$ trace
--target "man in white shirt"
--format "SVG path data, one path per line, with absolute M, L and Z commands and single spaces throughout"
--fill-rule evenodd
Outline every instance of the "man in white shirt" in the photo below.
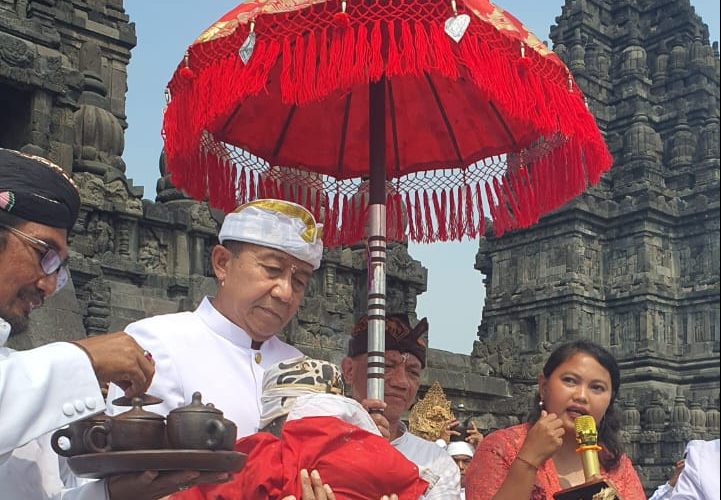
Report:
M 349 342 L 348 355 L 342 362 L 343 376 L 352 389 L 352 396 L 368 408 L 384 407 L 383 415 L 373 414 L 374 419 L 382 430 L 386 427 L 390 435 L 391 444 L 407 458 L 418 466 L 420 476 L 430 484 L 422 499 L 460 499 L 460 478 L 459 469 L 445 450 L 434 443 L 420 438 L 408 432 L 406 425 L 401 420 L 401 415 L 409 409 L 415 401 L 426 359 L 426 346 L 423 337 L 429 328 L 425 317 L 413 329 L 406 314 L 389 314 L 386 318 L 385 341 L 385 386 L 384 403 L 367 399 L 367 340 L 368 336 L 367 317 L 361 318 L 354 328 Z
M 465 472 L 474 454 L 474 447 L 466 441 L 460 440 L 449 442 L 445 449 L 448 454 L 453 460 L 457 464 L 460 474 L 461 500 L 465 500 Z
M 693 440 L 687 444 L 685 455 L 685 464 L 671 495 L 671 500 L 717 500 L 721 498 L 720 487 L 720 459 L 721 455 L 719 438 L 711 441 Z
M 257 432 L 261 409 L 260 401 L 264 370 L 275 363 L 303 355 L 300 351 L 278 339 L 276 335 L 296 314 L 313 271 L 319 267 L 322 255 L 321 225 L 317 224 L 312 214 L 300 205 L 278 200 L 265 199 L 247 203 L 226 216 L 219 233 L 220 244 L 212 248 L 211 261 L 218 285 L 215 297 L 206 297 L 195 311 L 150 317 L 129 325 L 126 329 L 145 349 L 152 352 L 156 365 L 156 373 L 148 393 L 163 399 L 163 403 L 152 407 L 152 411 L 165 414 L 179 406 L 190 404 L 194 391 L 201 391 L 204 403 L 210 402 L 223 411 L 225 417 L 236 423 L 239 438 Z M 120 395 L 120 390 L 111 386 L 108 401 Z M 110 413 L 121 412 L 124 408 L 111 407 Z
M 0 148 L 0 291 L 0 445 L 0 496 L 5 500 L 28 500 L 54 498 L 87 498 L 98 499 L 123 497 L 112 493 L 122 491 L 139 500 L 147 489 L 166 494 L 176 489 L 179 481 L 192 484 L 199 474 L 161 475 L 150 473 L 113 477 L 111 487 L 104 481 L 96 481 L 77 488 L 73 479 L 50 446 L 49 432 L 73 422 L 102 412 L 105 406 L 100 389 L 100 383 L 114 382 L 122 386 L 127 397 L 145 392 L 155 371 L 149 355 L 129 336 L 121 332 L 70 342 L 57 342 L 26 351 L 15 351 L 4 346 L 9 336 L 21 334 L 28 326 L 30 313 L 64 285 L 69 278 L 66 264 L 68 251 L 67 236 L 79 214 L 80 198 L 77 188 L 64 170 L 45 159 Z

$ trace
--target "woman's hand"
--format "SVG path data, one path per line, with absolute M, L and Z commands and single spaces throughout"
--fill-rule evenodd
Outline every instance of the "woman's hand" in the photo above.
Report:
M 518 454 L 520 460 L 538 468 L 560 448 L 563 442 L 563 438 L 565 433 L 561 419 L 554 413 L 547 413 L 544 409 L 539 419 L 529 430 L 526 438 Z

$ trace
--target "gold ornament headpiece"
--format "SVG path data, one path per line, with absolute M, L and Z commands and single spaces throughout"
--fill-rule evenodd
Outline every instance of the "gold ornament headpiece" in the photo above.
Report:
M 438 381 L 435 381 L 431 386 L 423 398 L 414 405 L 409 416 L 409 431 L 413 434 L 427 440 L 434 441 L 440 438 L 444 425 L 456 418 L 451 410 L 451 402 L 447 399 L 443 390 Z

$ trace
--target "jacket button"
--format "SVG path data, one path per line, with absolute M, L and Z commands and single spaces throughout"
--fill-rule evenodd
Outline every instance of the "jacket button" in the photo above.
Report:
M 88 410 L 94 410 L 96 407 L 96 402 L 94 398 L 89 397 L 85 399 L 85 405 Z
M 74 403 L 75 410 L 79 413 L 83 413 L 86 409 L 84 404 L 82 400 L 76 400 Z
M 62 407 L 63 414 L 66 416 L 70 417 L 74 415 L 75 414 L 75 410 L 72 404 L 70 403 L 64 403 Z

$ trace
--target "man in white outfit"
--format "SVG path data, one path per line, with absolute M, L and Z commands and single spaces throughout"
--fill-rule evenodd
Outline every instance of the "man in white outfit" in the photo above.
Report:
M 198 473 L 158 474 L 152 472 L 113 477 L 110 481 L 96 481 L 79 487 L 50 446 L 50 432 L 76 421 L 104 411 L 105 405 L 99 385 L 112 381 L 122 386 L 127 397 L 145 392 L 155 372 L 151 358 L 130 336 L 121 332 L 70 342 L 56 342 L 26 351 L 15 351 L 4 346 L 9 337 L 21 334 L 28 326 L 30 313 L 64 285 L 69 279 L 66 263 L 68 253 L 67 236 L 77 217 L 80 205 L 79 191 L 70 178 L 61 168 L 42 158 L 0 148 L 0 292 L 0 460 L 0 497 L 4 500 L 66 499 L 149 498 L 144 492 L 153 491 L 162 496 L 177 489 L 177 485 L 197 482 Z
M 407 314 L 389 314 L 386 318 L 385 341 L 385 386 L 384 403 L 367 399 L 367 317 L 361 318 L 354 328 L 349 342 L 348 355 L 342 361 L 342 369 L 345 380 L 351 385 L 353 397 L 367 408 L 384 407 L 383 415 L 373 414 L 374 419 L 381 430 L 388 428 L 391 444 L 407 458 L 418 466 L 420 476 L 430 484 L 422 500 L 460 499 L 460 478 L 459 469 L 443 448 L 410 433 L 400 416 L 409 409 L 415 400 L 426 359 L 426 346 L 423 337 L 429 328 L 425 317 L 412 329 Z
M 671 495 L 671 500 L 717 500 L 721 498 L 720 487 L 720 440 L 716 439 L 711 441 L 693 440 L 688 443 L 686 449 L 684 470 L 680 473 L 675 487 Z
M 301 352 L 277 338 L 277 334 L 296 314 L 314 270 L 319 267 L 322 255 L 321 225 L 317 224 L 312 214 L 300 205 L 279 200 L 265 199 L 244 204 L 226 216 L 219 233 L 220 244 L 213 248 L 210 261 L 218 283 L 216 297 L 205 297 L 195 311 L 150 317 L 129 325 L 126 330 L 145 349 L 153 353 L 156 373 L 148 393 L 163 399 L 164 403 L 151 407 L 152 411 L 165 414 L 177 407 L 189 404 L 195 391 L 201 391 L 204 403 L 211 402 L 238 426 L 238 438 L 257 432 L 261 409 L 260 401 L 264 370 L 276 362 L 301 356 Z M 121 394 L 119 389 L 111 386 L 108 401 Z M 124 408 L 111 407 L 110 413 L 121 412 Z

